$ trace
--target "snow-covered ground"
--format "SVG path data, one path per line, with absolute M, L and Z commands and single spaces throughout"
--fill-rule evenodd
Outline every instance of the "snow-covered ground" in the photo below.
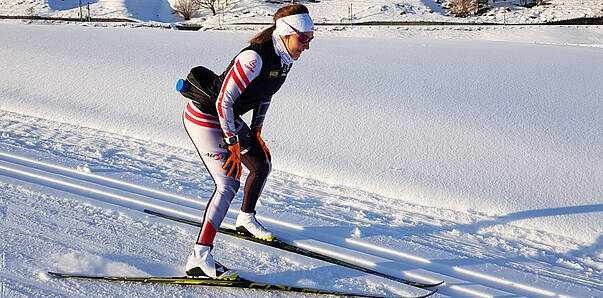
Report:
M 406 21 L 410 22 L 421 21 L 511 23 L 515 24 L 540 23 L 587 17 L 601 17 L 603 13 L 603 3 L 599 0 L 546 0 L 543 5 L 528 8 L 520 5 L 522 0 L 489 1 L 490 10 L 481 15 L 462 18 L 452 16 L 448 13 L 446 1 L 424 0 L 323 0 L 317 3 L 302 1 L 300 2 L 306 4 L 317 22 L 332 23 L 350 23 L 350 9 L 352 22 L 383 21 Z M 172 13 L 177 0 L 84 0 L 83 15 L 88 17 L 88 2 L 91 17 L 102 18 L 127 18 L 144 22 L 174 23 L 185 21 L 180 15 Z M 275 11 L 283 5 L 261 0 L 226 1 L 230 4 L 222 9 L 223 1 L 218 2 L 218 15 L 214 16 L 207 8 L 194 15 L 189 22 L 207 25 L 247 22 L 270 22 Z M 60 17 L 79 17 L 80 9 L 77 0 L 1 0 L 0 5 L 0 15 L 32 15 Z M 290 1 L 281 1 L 286 4 Z
M 453 297 L 466 296 L 603 297 L 603 137 L 603 67 L 603 29 L 599 26 L 483 27 L 468 31 L 445 27 L 319 30 L 309 52 L 305 52 L 271 106 L 265 127 L 266 140 L 274 155 L 274 169 L 258 208 L 263 220 L 283 238 L 322 249 L 326 253 L 346 255 L 357 262 L 394 275 L 423 281 L 446 280 L 438 295 Z M 198 219 L 214 187 L 180 126 L 184 98 L 174 91 L 175 81 L 200 63 L 219 72 L 254 32 L 184 32 L 167 30 L 2 24 L 0 28 L 0 199 L 0 282 L 6 296 L 147 296 L 265 296 L 257 291 L 211 289 L 195 287 L 130 285 L 48 279 L 43 273 L 48 270 L 137 275 L 178 275 L 198 229 L 146 216 L 139 210 L 156 208 Z M 417 294 L 423 291 L 346 269 L 221 236 L 216 245 L 217 259 L 260 281 L 387 295 Z M 234 212 L 240 204 L 240 193 L 230 209 Z M 233 212 L 225 224 L 232 224 Z

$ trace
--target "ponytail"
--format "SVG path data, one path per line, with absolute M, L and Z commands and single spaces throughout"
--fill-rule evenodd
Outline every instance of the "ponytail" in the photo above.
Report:
M 252 39 L 249 42 L 252 44 L 258 44 L 266 42 L 271 40 L 273 31 L 276 29 L 276 25 L 272 25 L 272 26 L 264 30 L 257 35 Z

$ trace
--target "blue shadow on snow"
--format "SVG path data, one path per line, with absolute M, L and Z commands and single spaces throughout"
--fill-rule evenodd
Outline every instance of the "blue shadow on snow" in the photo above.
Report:
M 496 217 L 495 221 L 499 223 L 507 223 L 512 221 L 533 218 L 553 216 L 564 215 L 577 214 L 588 213 L 603 212 L 603 204 L 592 204 L 594 205 L 571 206 L 555 208 L 541 209 L 522 211 L 517 212 L 508 214 L 503 216 Z
M 162 11 L 165 15 L 165 10 L 168 9 L 171 13 L 171 7 L 169 10 L 170 5 L 168 0 L 154 1 L 150 3 L 146 0 L 125 0 L 125 6 L 132 18 L 145 22 L 151 21 L 155 21 L 159 22 L 164 21 L 162 18 Z
M 59 11 L 69 10 L 80 7 L 79 6 L 79 0 L 47 0 L 47 2 L 49 6 L 52 10 Z M 81 0 L 81 3 L 84 8 L 88 3 L 93 4 L 98 3 L 98 0 Z

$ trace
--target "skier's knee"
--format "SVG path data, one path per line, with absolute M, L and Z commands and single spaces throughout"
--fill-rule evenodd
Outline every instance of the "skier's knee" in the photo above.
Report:
M 228 183 L 217 183 L 216 186 L 216 192 L 221 194 L 223 196 L 228 197 L 231 199 L 235 196 L 238 191 L 240 186 L 240 182 L 238 180 L 234 180 Z
M 249 173 L 254 175 L 257 177 L 266 178 L 269 174 L 271 171 L 271 162 L 269 161 L 265 163 L 263 163 L 252 172 L 254 173 Z

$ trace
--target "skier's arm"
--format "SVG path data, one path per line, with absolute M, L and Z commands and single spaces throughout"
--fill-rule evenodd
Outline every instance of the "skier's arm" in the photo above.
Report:
M 233 107 L 236 100 L 243 92 L 252 80 L 256 78 L 260 72 L 262 65 L 262 60 L 258 53 L 252 50 L 247 50 L 242 52 L 236 57 L 232 67 L 228 72 L 221 88 L 216 105 L 219 117 L 221 127 L 226 137 L 232 137 L 236 135 Z

